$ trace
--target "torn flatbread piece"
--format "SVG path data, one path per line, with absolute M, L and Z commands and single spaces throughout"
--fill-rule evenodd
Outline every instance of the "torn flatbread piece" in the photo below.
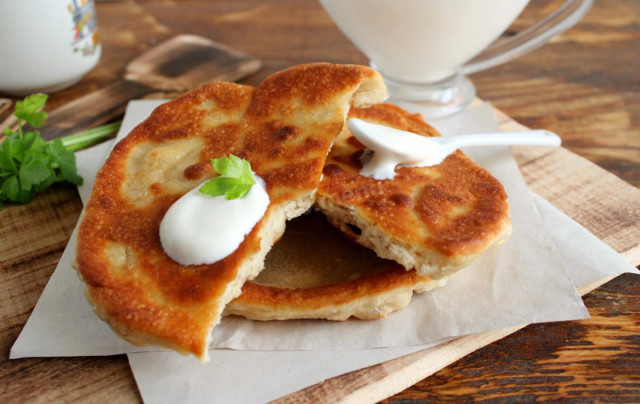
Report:
M 342 131 L 349 106 L 365 107 L 386 99 L 386 90 L 379 74 L 368 67 L 324 64 L 311 64 L 294 67 L 270 76 L 256 88 L 231 83 L 217 82 L 203 86 L 159 107 L 116 146 L 98 174 L 80 226 L 75 267 L 87 285 L 86 296 L 97 314 L 125 339 L 137 345 L 160 345 L 207 361 L 212 328 L 218 323 L 225 305 L 239 294 L 244 281 L 256 276 L 262 268 L 265 255 L 284 231 L 286 221 L 305 212 L 313 203 L 327 155 L 335 138 Z M 170 259 L 162 248 L 159 237 L 159 225 L 166 211 L 183 194 L 214 175 L 210 161 L 232 153 L 249 161 L 253 171 L 265 181 L 270 203 L 265 214 L 232 254 L 214 264 L 183 266 Z
M 487 250 L 502 245 L 512 233 L 507 195 L 501 183 L 486 170 L 458 150 L 439 164 L 428 167 L 397 167 L 395 179 L 381 181 L 360 175 L 365 147 L 345 129 L 337 140 L 324 168 L 324 176 L 317 193 L 316 203 L 331 222 L 354 237 L 360 243 L 372 249 L 381 257 L 396 261 L 408 269 L 415 269 L 419 275 L 440 279 L 469 264 Z M 426 136 L 441 136 L 417 114 L 410 114 L 395 106 L 384 104 L 365 109 L 352 109 L 350 116 Z

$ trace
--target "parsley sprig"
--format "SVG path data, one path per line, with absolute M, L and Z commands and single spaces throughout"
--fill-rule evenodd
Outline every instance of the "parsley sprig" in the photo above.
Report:
M 41 136 L 38 130 L 26 131 L 23 125 L 28 124 L 35 129 L 40 128 L 47 118 L 47 113 L 42 110 L 48 98 L 47 94 L 35 94 L 16 102 L 14 114 L 18 119 L 17 130 L 6 128 L 3 133 L 5 137 L 0 144 L 0 209 L 3 202 L 26 203 L 32 200 L 35 195 L 56 182 L 62 182 L 66 181 L 76 185 L 82 184 L 83 180 L 77 173 L 75 157 L 73 152 L 103 140 L 119 128 L 120 123 L 111 124 L 73 135 L 46 141 Z
M 220 176 L 215 177 L 206 182 L 198 191 L 211 196 L 219 196 L 224 195 L 226 200 L 244 198 L 251 188 L 256 182 L 252 172 L 250 164 L 248 161 L 231 154 L 227 157 L 223 157 L 211 160 L 214 169 Z

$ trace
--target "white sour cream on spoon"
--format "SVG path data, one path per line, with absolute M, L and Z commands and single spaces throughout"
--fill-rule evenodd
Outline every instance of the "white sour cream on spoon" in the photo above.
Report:
M 409 132 L 385 126 L 368 122 L 355 118 L 351 118 L 348 123 L 348 127 L 351 132 L 364 146 L 374 152 L 369 161 L 365 162 L 361 171 L 361 175 L 379 180 L 393 179 L 395 175 L 395 167 L 399 165 L 403 167 L 426 167 L 439 164 L 448 156 L 460 147 L 496 145 L 560 146 L 561 140 L 559 136 L 546 130 L 533 130 L 514 132 L 475 134 L 438 137 L 426 137 Z

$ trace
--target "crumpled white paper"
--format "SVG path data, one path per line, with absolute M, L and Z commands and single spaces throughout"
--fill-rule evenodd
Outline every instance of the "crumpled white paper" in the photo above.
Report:
M 588 314 L 534 205 L 530 194 L 508 149 L 500 148 L 475 148 L 467 151 L 476 161 L 492 172 L 503 184 L 509 196 L 513 233 L 504 247 L 489 252 L 451 278 L 446 287 L 416 296 L 409 306 L 381 321 L 350 320 L 343 322 L 314 321 L 256 322 L 237 317 L 225 318 L 212 334 L 215 347 L 249 350 L 340 350 L 421 345 L 446 338 L 527 323 L 585 318 Z M 37 355 L 102 355 L 157 349 L 152 347 L 141 348 L 132 346 L 115 335 L 92 311 L 83 295 L 84 286 L 70 266 L 75 250 L 75 231 L 59 264 L 12 351 L 12 356 Z M 453 128 L 439 121 L 440 130 L 446 134 L 469 131 L 478 132 L 493 130 L 497 127 L 489 106 L 472 109 L 453 120 Z M 161 101 L 132 101 L 117 139 L 126 135 L 137 123 L 142 121 Z M 80 169 L 97 169 L 95 162 L 105 160 L 97 152 L 89 151 L 78 155 Z M 86 198 L 88 188 L 95 174 L 82 172 L 88 182 L 81 189 L 82 198 Z M 47 335 L 48 344 L 43 346 L 41 335 Z M 91 161 L 91 168 L 85 165 L 86 160 Z
M 339 323 L 304 321 L 257 323 L 235 318 L 225 320 L 214 332 L 214 343 L 219 347 L 254 350 L 292 350 L 288 352 L 249 352 L 218 350 L 212 351 L 212 363 L 204 366 L 192 358 L 184 358 L 172 352 L 145 353 L 130 355 L 132 367 L 145 401 L 156 402 L 192 399 L 197 402 L 214 397 L 253 401 L 274 398 L 333 376 L 421 349 L 450 337 L 533 322 L 568 320 L 587 317 L 586 310 L 562 264 L 562 260 L 572 265 L 571 277 L 582 281 L 634 270 L 632 266 L 585 230 L 578 230 L 568 239 L 556 239 L 562 254 L 558 253 L 510 154 L 505 148 L 489 148 L 465 151 L 502 181 L 509 195 L 514 230 L 510 241 L 502 248 L 485 255 L 472 267 L 465 269 L 451 279 L 446 287 L 417 297 L 407 309 L 393 314 L 386 320 L 370 322 L 350 321 Z M 94 315 L 83 295 L 84 286 L 70 266 L 75 250 L 75 232 L 58 266 L 11 352 L 11 358 L 30 356 L 79 356 L 129 353 L 157 349 L 135 347 L 120 339 Z M 437 122 L 436 127 L 446 134 L 497 130 L 497 125 L 490 107 L 485 105 L 465 112 L 450 120 Z M 80 191 L 85 202 L 96 169 L 109 145 L 78 153 L 78 164 L 86 184 Z M 129 105 L 120 137 L 148 115 L 159 101 L 137 101 Z M 564 229 L 571 220 L 539 200 L 537 204 L 547 221 L 556 221 Z M 190 395 L 172 397 L 166 388 L 176 376 L 189 387 Z M 222 382 L 237 371 L 248 385 L 244 389 L 236 378 L 233 384 Z M 573 255 L 574 246 L 588 246 L 587 240 L 600 246 Z M 620 262 L 610 259 L 605 267 L 586 264 L 602 261 L 605 256 L 616 256 Z M 255 389 L 255 381 L 248 375 L 259 375 L 261 388 Z M 398 347 L 385 349 L 363 349 L 373 347 Z M 275 364 L 288 364 L 275 370 Z M 333 359 L 324 363 L 328 354 Z

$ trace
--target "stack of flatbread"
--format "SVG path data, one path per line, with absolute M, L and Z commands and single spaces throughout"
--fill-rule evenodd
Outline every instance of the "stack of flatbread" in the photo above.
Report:
M 503 243 L 511 232 L 506 195 L 499 181 L 458 151 L 435 167 L 398 169 L 394 180 L 379 181 L 359 175 L 364 148 L 345 128 L 348 115 L 429 136 L 440 136 L 420 118 L 391 105 L 380 104 L 387 96 L 380 74 L 365 66 L 313 64 L 294 67 L 272 75 L 256 88 L 221 81 L 201 87 L 157 108 L 150 117 L 119 142 L 99 172 L 79 230 L 76 268 L 87 285 L 86 295 L 97 314 L 121 336 L 136 345 L 157 344 L 206 360 L 211 331 L 225 313 L 260 320 L 311 318 L 343 320 L 352 316 L 364 319 L 380 318 L 408 304 L 414 291 L 421 292 L 443 285 L 447 277 L 489 248 Z M 183 266 L 169 258 L 160 246 L 159 225 L 167 209 L 186 192 L 215 175 L 209 160 L 231 154 L 248 160 L 254 172 L 264 179 L 270 202 L 266 213 L 232 254 L 214 264 Z

